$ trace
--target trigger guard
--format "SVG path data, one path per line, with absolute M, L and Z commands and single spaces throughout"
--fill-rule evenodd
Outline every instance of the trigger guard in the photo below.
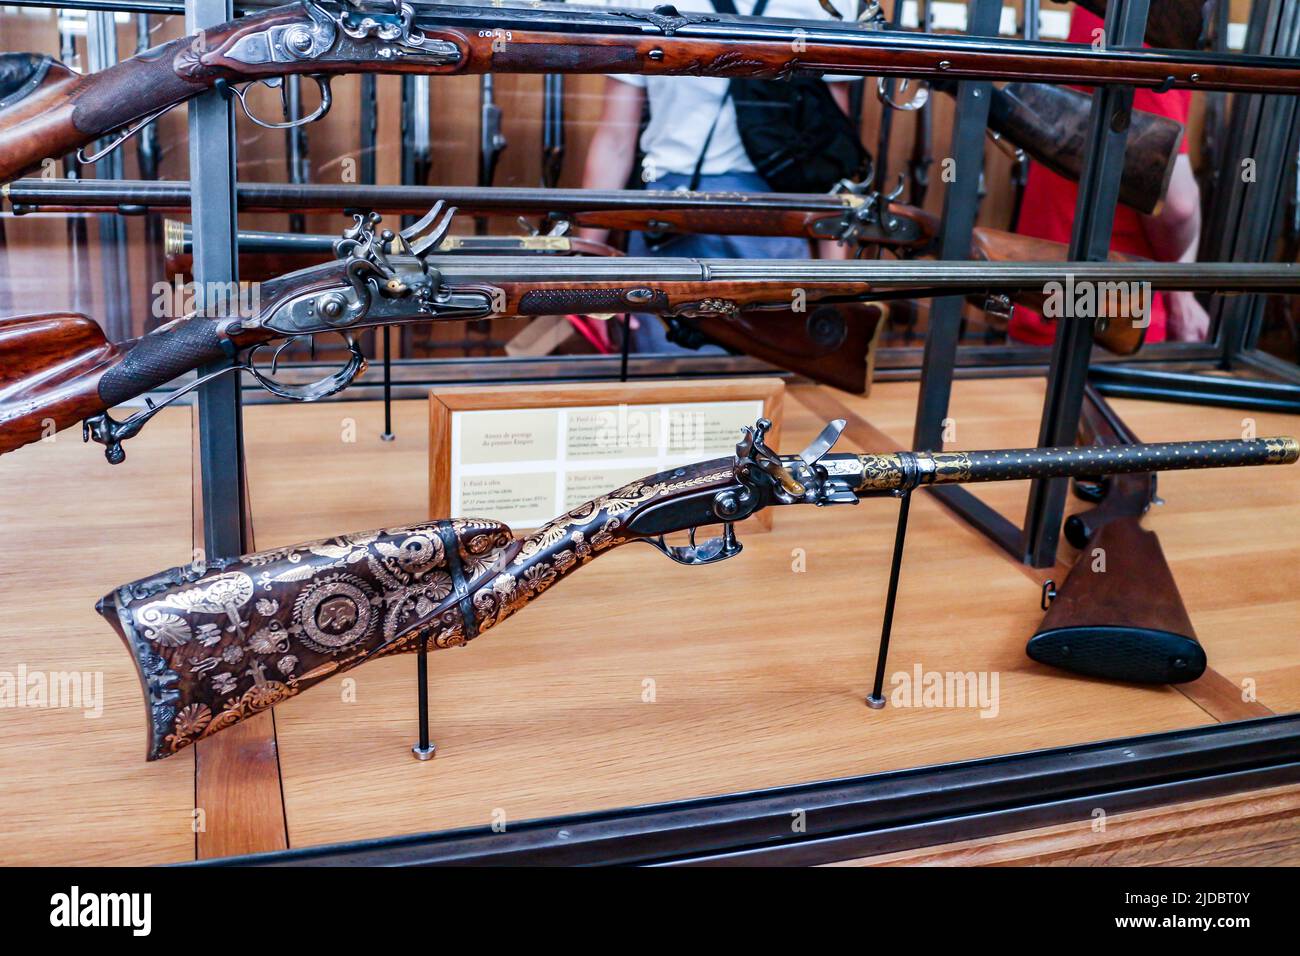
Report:
M 264 343 L 254 347 L 249 355 L 246 369 L 268 392 L 282 399 L 299 402 L 313 402 L 327 397 L 347 388 L 366 367 L 366 359 L 351 336 L 344 336 L 351 354 L 344 366 L 329 375 L 311 383 L 300 385 L 287 385 L 276 381 L 255 366 L 253 359 L 258 349 L 267 347 Z
M 912 82 L 916 82 L 918 86 L 917 90 L 907 101 L 900 103 L 891 95 L 887 93 L 886 78 L 882 76 L 877 78 L 876 90 L 878 99 L 891 108 L 903 112 L 915 112 L 926 106 L 930 98 L 931 88 L 928 82 L 911 78 L 903 78 L 896 91 L 901 93 Z
M 332 104 L 332 97 L 329 78 L 311 73 L 310 78 L 317 83 L 321 98 L 320 104 L 316 110 L 307 116 L 285 122 L 268 122 L 257 117 L 248 106 L 245 98 L 247 89 L 234 86 L 229 87 L 230 93 L 235 96 L 247 118 L 255 124 L 267 129 L 290 129 L 306 125 L 321 119 L 329 112 Z M 254 83 L 261 83 L 272 89 L 280 88 L 282 77 L 278 76 L 254 81 Z

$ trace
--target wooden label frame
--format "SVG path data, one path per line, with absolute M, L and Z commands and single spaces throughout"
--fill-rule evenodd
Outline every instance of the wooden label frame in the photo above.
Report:
M 454 517 L 498 518 L 491 514 L 452 515 L 452 484 L 453 418 L 457 413 L 471 411 L 521 411 L 592 407 L 625 408 L 641 406 L 708 404 L 742 401 L 762 402 L 762 415 L 773 423 L 768 440 L 772 447 L 778 447 L 785 390 L 783 379 L 772 377 L 722 380 L 713 379 L 618 383 L 581 383 L 534 386 L 473 386 L 436 389 L 430 392 L 429 490 L 431 518 Z M 773 509 L 765 509 L 746 524 L 755 530 L 770 530 Z M 548 515 L 545 521 L 565 511 L 561 501 L 554 515 Z M 533 524 L 516 526 L 515 531 L 533 528 Z M 658 469 L 649 466 L 643 473 L 649 475 Z M 601 487 L 597 494 L 614 489 Z

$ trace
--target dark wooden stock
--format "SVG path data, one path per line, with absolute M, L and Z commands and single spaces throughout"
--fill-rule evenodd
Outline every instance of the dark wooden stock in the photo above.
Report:
M 1090 676 L 1143 683 L 1180 683 L 1194 680 L 1202 674 L 1207 664 L 1156 534 L 1140 527 L 1140 517 L 1129 515 L 1105 522 L 1090 539 L 1057 594 L 1027 650 L 1032 659 Z M 1094 570 L 1094 565 L 1104 559 L 1104 570 Z
M 648 27 L 646 12 L 576 10 L 560 23 L 552 10 L 421 6 L 415 21 L 427 39 L 452 44 L 460 51 L 459 63 L 437 66 L 400 56 L 377 56 L 382 40 L 338 40 L 326 57 L 251 65 L 228 56 L 240 39 L 280 25 L 314 25 L 304 5 L 294 4 L 257 13 L 156 47 L 89 77 L 77 77 L 64 67 L 45 62 L 46 78 L 31 89 L 17 88 L 0 111 L 0 181 L 6 181 L 165 108 L 179 104 L 223 80 L 234 83 L 298 73 L 326 76 L 359 72 L 448 74 L 467 73 L 633 73 L 649 75 L 703 75 L 781 78 L 800 73 L 831 73 L 1041 81 L 1088 85 L 1103 82 L 1155 88 L 1167 82 L 1183 88 L 1250 90 L 1266 84 L 1282 92 L 1300 87 L 1300 67 L 1207 63 L 1189 55 L 1146 56 L 1073 54 L 1051 45 L 941 42 L 926 34 L 895 34 L 883 39 L 866 34 L 796 34 L 797 24 L 785 21 L 751 27 L 742 20 L 724 41 L 714 33 L 691 36 L 690 19 L 669 29 Z
M 1037 661 L 1090 676 L 1145 683 L 1179 683 L 1194 680 L 1204 672 L 1206 661 L 1156 533 L 1141 528 L 1141 520 L 1156 495 L 1156 475 L 1146 471 L 1096 480 L 1104 495 L 1097 506 L 1067 519 L 1066 536 L 1081 552 L 1026 650 Z M 1114 448 L 1137 441 L 1095 390 L 1089 387 L 1080 426 L 1081 444 Z
M 1155 48 L 1162 49 L 1195 50 L 1209 46 L 1209 29 L 1214 21 L 1214 12 L 1218 2 L 1228 2 L 1228 0 L 1158 0 L 1151 4 L 1145 36 L 1146 43 Z M 1074 0 L 1079 6 L 1099 16 L 1104 17 L 1111 0 Z
M 85 316 L 71 313 L 57 313 L 0 319 L 0 354 L 6 358 L 0 365 L 0 454 L 45 438 L 106 409 L 97 391 L 104 371 L 122 358 L 123 348 L 107 341 L 99 325 Z
M 814 381 L 857 394 L 868 394 L 871 385 L 876 345 L 888 305 L 877 303 L 845 303 L 836 305 L 822 305 L 807 312 L 755 310 L 728 317 L 708 316 L 677 320 L 731 351 L 746 354 L 804 376 Z
M 1088 139 L 1091 99 L 1089 95 L 1066 87 L 1015 82 L 1006 84 L 992 102 L 989 127 L 1026 151 L 1030 156 L 1058 174 L 1076 181 L 1080 178 Z M 1182 125 L 1166 117 L 1134 109 L 1131 119 L 1119 201 L 1145 214 L 1155 214 L 1160 209 L 1169 184 L 1184 132 Z
M 0 319 L 0 353 L 7 357 L 0 365 L 0 454 L 19 448 L 163 386 L 181 376 L 233 354 L 238 349 L 273 339 L 273 334 L 260 330 L 232 336 L 238 320 L 189 316 L 168 323 L 139 338 L 121 343 L 110 343 L 97 323 L 82 314 L 58 313 Z M 315 286 L 279 280 L 263 283 L 261 301 L 268 308 L 289 289 L 308 291 Z
M 1067 261 L 1069 248 L 1065 244 L 1023 236 L 978 226 L 974 231 L 972 243 L 972 258 L 989 262 L 1012 261 Z M 1139 350 L 1145 338 L 1146 326 L 1134 324 L 1133 316 L 1114 316 L 1099 314 L 1099 321 L 1094 324 L 1094 341 L 1100 346 L 1117 355 L 1131 355 Z M 1042 313 L 1045 306 L 1046 292 L 1031 289 L 1018 292 L 1012 296 L 1013 303 Z M 1115 252 L 1109 255 L 1110 261 L 1142 261 L 1141 257 Z

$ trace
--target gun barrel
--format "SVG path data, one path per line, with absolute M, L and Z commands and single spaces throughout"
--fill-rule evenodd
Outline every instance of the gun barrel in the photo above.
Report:
M 858 477 L 857 491 L 860 496 L 907 491 L 922 485 L 1097 476 L 1095 475 L 1295 463 L 1300 456 L 1300 444 L 1292 437 L 1140 444 L 1111 447 L 1068 447 L 932 453 L 901 452 L 887 455 L 829 456 L 822 460 L 832 476 Z

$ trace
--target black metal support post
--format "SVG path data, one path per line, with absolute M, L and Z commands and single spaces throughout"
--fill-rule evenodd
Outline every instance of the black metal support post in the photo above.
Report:
M 417 696 L 418 718 L 418 743 L 412 747 L 412 754 L 419 760 L 429 760 L 436 755 L 436 746 L 430 740 L 428 680 L 428 637 L 421 638 L 417 654 Z
M 215 89 L 192 100 L 189 105 L 189 141 L 192 212 L 195 241 L 192 272 L 196 306 L 205 309 L 212 305 L 214 293 L 238 304 L 235 195 L 236 165 L 233 103 Z M 238 372 L 220 375 L 197 390 L 202 524 L 206 553 L 210 558 L 241 554 L 251 545 L 246 504 L 240 380 Z M 228 21 L 234 16 L 231 0 L 186 0 L 186 29 L 191 32 Z M 198 374 L 206 375 L 233 364 L 233 357 L 201 368 Z
M 1090 124 L 1090 147 L 1081 176 L 1069 257 L 1071 261 L 1103 261 L 1108 258 L 1132 111 L 1133 89 L 1102 85 L 1094 91 Z M 1094 316 L 1062 316 L 1057 322 L 1046 395 L 1038 442 L 1039 446 L 1063 446 L 1075 444 L 1093 340 Z M 1069 482 L 1064 479 L 1036 479 L 1032 484 L 1022 534 L 1020 559 L 1034 567 L 1048 567 L 1054 563 Z M 1114 0 L 1107 8 L 1106 38 L 1107 46 L 1141 48 L 1145 34 L 1150 0 Z
M 879 710 L 886 705 L 883 690 L 899 580 L 901 571 L 911 498 L 911 491 L 901 494 L 895 542 L 892 556 L 890 576 L 882 624 L 882 628 L 872 693 L 866 701 L 869 707 Z
M 970 257 L 972 232 L 978 215 L 985 143 L 992 87 L 991 83 L 963 82 L 958 85 L 951 159 L 956 178 L 948 182 L 940 236 L 940 259 L 965 260 Z M 920 373 L 920 386 L 912 447 L 916 450 L 942 450 L 960 338 L 964 297 L 953 296 L 933 300 Z M 929 489 L 967 520 L 1004 547 L 1012 548 L 1019 535 L 1015 524 L 981 503 L 978 498 L 964 487 L 953 484 Z M 969 7 L 969 34 L 997 36 L 1002 8 L 1000 0 L 974 0 Z
M 621 336 L 619 382 L 628 382 L 631 350 L 631 318 L 630 314 L 624 314 L 621 323 Z
M 383 391 L 384 429 L 380 436 L 382 441 L 390 442 L 395 439 L 392 422 L 392 377 L 391 354 L 391 339 L 388 329 L 380 327 L 376 332 L 382 339 L 383 369 Z
M 970 256 L 971 239 L 979 204 L 979 186 L 983 168 L 984 146 L 992 88 L 991 83 L 981 81 L 958 83 L 951 161 L 954 179 L 948 181 L 940 235 L 939 258 L 965 261 Z M 914 450 L 936 450 L 942 448 L 943 423 L 947 415 L 956 360 L 964 298 L 957 296 L 933 300 L 925 346 L 913 444 Z M 972 0 L 969 9 L 968 33 L 996 37 L 1000 21 L 1002 0 Z
M 109 340 L 115 343 L 133 338 L 130 271 L 127 260 L 126 225 L 120 216 L 110 213 L 97 216 L 98 242 L 104 297 L 101 307 L 101 323 Z M 118 45 L 114 13 L 95 10 L 87 15 L 87 64 L 91 73 L 107 69 L 118 63 Z M 113 150 L 94 162 L 96 179 L 120 179 L 124 177 L 123 151 Z
M 1246 94 L 1233 97 L 1225 164 L 1216 181 L 1215 201 L 1206 221 L 1207 240 L 1202 247 L 1217 261 L 1268 261 L 1284 205 L 1282 197 L 1296 140 L 1297 98 L 1293 96 Z M 1252 7 L 1246 51 L 1255 54 L 1294 57 L 1300 52 L 1300 5 L 1284 0 L 1263 0 Z M 1217 319 L 1226 364 L 1230 366 L 1243 354 L 1255 349 L 1266 301 L 1258 295 L 1218 297 L 1212 304 L 1212 316 Z

